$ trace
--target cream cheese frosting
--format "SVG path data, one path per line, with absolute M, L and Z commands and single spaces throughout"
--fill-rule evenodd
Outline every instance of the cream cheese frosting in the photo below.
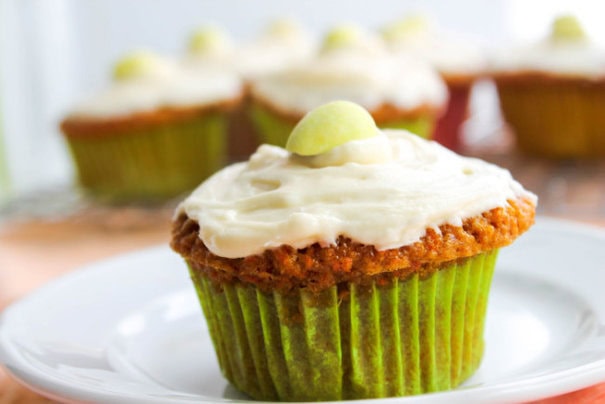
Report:
M 499 72 L 534 71 L 576 76 L 585 76 L 591 78 L 598 78 L 605 75 L 605 49 L 590 41 L 556 41 L 548 38 L 528 46 L 519 46 L 497 52 L 492 56 L 491 65 L 492 69 Z
M 149 112 L 164 107 L 180 107 L 201 106 L 233 99 L 239 96 L 242 90 L 240 78 L 233 72 L 216 68 L 207 67 L 202 70 L 199 66 L 194 69 L 169 60 L 164 60 L 151 71 L 136 77 L 115 81 L 105 90 L 75 106 L 70 115 L 72 117 L 108 118 L 142 112 Z
M 383 33 L 386 42 L 390 50 L 396 54 L 408 54 L 426 61 L 443 74 L 476 74 L 484 70 L 487 66 L 487 58 L 482 48 L 477 42 L 459 35 L 437 29 L 434 23 L 428 19 L 420 16 L 413 16 L 408 18 L 415 21 L 404 20 L 386 27 Z M 400 27 L 396 25 L 410 25 L 411 27 Z
M 374 246 L 380 250 L 402 247 L 420 240 L 428 228 L 437 228 L 442 224 L 462 225 L 463 220 L 495 208 L 506 206 L 509 199 L 522 198 L 536 199 L 535 195 L 527 191 L 513 179 L 508 171 L 478 159 L 461 157 L 436 143 L 424 140 L 406 131 L 396 130 L 383 130 L 373 137 L 348 142 L 318 156 L 302 157 L 275 146 L 262 145 L 248 161 L 230 166 L 212 176 L 179 205 L 176 214 L 185 213 L 200 224 L 199 236 L 212 253 L 227 258 L 238 258 L 261 253 L 266 249 L 287 245 L 300 249 L 316 243 L 327 246 L 335 243 L 339 236 L 348 237 L 357 242 Z
M 235 57 L 236 47 L 227 32 L 217 27 L 210 26 L 199 29 L 193 33 L 189 40 L 188 51 L 182 61 L 185 68 L 200 69 L 202 73 L 208 68 L 214 69 L 235 71 Z
M 391 44 L 391 48 L 394 52 L 414 55 L 425 60 L 443 74 L 475 74 L 484 70 L 487 66 L 486 57 L 479 47 L 468 41 L 444 35 L 429 34 L 415 36 L 406 40 Z
M 251 92 L 256 97 L 289 112 L 303 114 L 312 109 L 327 102 L 337 99 L 344 99 L 357 103 L 370 110 L 377 108 L 384 104 L 390 104 L 405 110 L 412 109 L 426 105 L 440 108 L 447 99 L 447 91 L 443 82 L 437 73 L 425 63 L 407 58 L 395 58 L 388 55 L 373 55 L 369 57 L 364 53 L 344 51 L 327 52 L 304 64 L 270 75 L 259 78 L 252 83 Z
M 307 33 L 294 21 L 287 19 L 280 19 L 270 23 L 264 33 L 257 39 L 244 44 L 237 49 L 234 56 L 235 69 L 247 80 L 260 76 L 278 71 L 309 59 L 315 51 L 315 45 Z
M 528 71 L 552 73 L 567 76 L 578 76 L 595 79 L 605 76 L 605 48 L 591 41 L 586 35 L 579 21 L 571 15 L 563 15 L 556 18 L 553 22 L 550 35 L 542 40 L 528 46 L 520 46 L 495 53 L 492 58 L 492 67 L 495 72 L 509 72 Z

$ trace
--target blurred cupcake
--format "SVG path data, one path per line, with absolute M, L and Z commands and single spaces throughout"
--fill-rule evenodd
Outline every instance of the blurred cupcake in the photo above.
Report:
M 77 105 L 61 123 L 61 127 L 73 156 L 80 185 L 89 195 L 108 202 L 140 202 L 159 201 L 176 196 L 191 189 L 225 163 L 226 131 L 226 117 L 229 110 L 240 101 L 242 95 L 241 82 L 236 75 L 209 69 L 206 75 L 195 74 L 173 62 L 150 53 L 140 52 L 126 57 L 117 64 L 114 71 L 114 81 L 108 89 Z
M 237 49 L 227 32 L 217 27 L 209 26 L 203 26 L 194 31 L 190 37 L 188 44 L 188 51 L 183 62 L 185 66 L 202 75 L 206 75 L 209 69 L 216 69 L 240 76 L 237 54 Z M 246 115 L 246 95 L 244 86 L 241 101 L 231 112 L 229 119 L 227 158 L 229 162 L 245 160 L 260 144 Z
M 216 26 L 209 25 L 200 27 L 193 31 L 189 38 L 187 46 L 187 53 L 184 59 L 184 64 L 193 69 L 198 68 L 205 69 L 209 67 L 221 69 L 235 70 L 235 56 L 236 48 L 231 38 L 227 32 L 221 28 Z
M 441 112 L 447 98 L 445 86 L 435 71 L 423 62 L 411 59 L 395 58 L 389 55 L 380 39 L 352 25 L 344 25 L 334 29 L 326 35 L 322 48 L 316 57 L 305 63 L 253 80 L 250 85 L 251 101 L 251 114 L 256 127 L 264 142 L 283 146 L 294 125 L 310 110 L 329 101 L 341 99 L 355 102 L 368 109 L 380 127 L 407 129 L 423 137 L 428 137 L 432 132 L 433 123 Z
M 310 58 L 315 50 L 314 42 L 308 33 L 294 19 L 282 18 L 271 21 L 259 37 L 244 43 L 237 50 L 236 61 L 238 70 L 246 82 L 261 76 L 279 71 L 302 62 Z
M 244 82 L 246 94 L 240 107 L 234 113 L 231 120 L 231 132 L 229 150 L 230 161 L 239 161 L 246 160 L 256 149 L 261 141 L 260 137 L 249 115 L 249 83 L 257 77 L 276 72 L 301 62 L 311 57 L 315 48 L 314 42 L 302 26 L 294 20 L 286 18 L 280 18 L 269 22 L 259 37 L 245 42 L 238 47 L 234 55 L 234 65 Z
M 479 367 L 484 349 L 483 332 L 490 283 L 498 249 L 510 243 L 533 224 L 536 197 L 512 179 L 509 172 L 477 159 L 463 158 L 436 144 L 402 130 L 378 130 L 370 115 L 357 105 L 339 100 L 311 111 L 292 132 L 286 149 L 263 144 L 248 161 L 225 168 L 196 189 L 176 210 L 171 246 L 185 258 L 203 310 L 223 374 L 234 386 L 257 400 L 322 401 L 410 395 L 455 388 Z
M 449 100 L 444 113 L 437 122 L 433 138 L 452 150 L 460 150 L 462 145 L 461 125 L 467 119 L 470 94 L 474 82 L 485 74 L 487 63 L 486 57 L 480 47 L 470 39 L 450 33 L 438 30 L 427 18 L 420 15 L 414 15 L 385 26 L 382 31 L 382 35 L 390 50 L 396 54 L 412 55 L 426 61 L 438 70 L 447 85 L 449 96 Z
M 605 107 L 605 49 L 592 42 L 587 36 L 577 20 L 571 16 L 563 16 L 554 20 L 550 35 L 541 41 L 531 45 L 503 51 L 493 57 L 493 76 L 497 86 L 503 117 L 516 134 L 517 144 L 521 150 L 530 154 L 554 158 L 584 158 L 605 156 L 605 116 L 602 111 Z

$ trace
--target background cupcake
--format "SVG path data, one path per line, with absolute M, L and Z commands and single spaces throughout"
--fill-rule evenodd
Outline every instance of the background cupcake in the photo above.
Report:
M 202 75 L 206 75 L 209 68 L 229 72 L 240 77 L 242 76 L 238 65 L 237 48 L 227 32 L 217 27 L 206 26 L 199 28 L 193 32 L 189 39 L 188 46 L 188 51 L 183 61 L 184 65 Z M 243 84 L 241 101 L 231 112 L 229 116 L 227 154 L 227 161 L 232 162 L 244 160 L 258 147 L 259 141 L 246 115 L 247 99 L 246 86 Z
M 605 105 L 605 50 L 589 39 L 576 19 L 570 16 L 561 16 L 554 21 L 550 35 L 536 44 L 505 50 L 493 56 L 493 76 L 497 86 L 503 116 L 514 132 L 520 149 L 530 154 L 555 158 L 580 158 L 605 156 L 605 119 L 602 112 Z
M 447 107 L 437 122 L 433 138 L 448 148 L 455 150 L 460 150 L 462 143 L 462 123 L 467 119 L 469 99 L 474 82 L 485 74 L 487 63 L 486 57 L 478 44 L 467 38 L 451 33 L 438 30 L 428 18 L 420 15 L 413 15 L 387 25 L 382 30 L 382 35 L 390 49 L 395 54 L 410 55 L 424 60 L 437 69 L 447 85 L 449 96 Z
M 470 376 L 479 366 L 483 352 L 483 329 L 488 292 L 498 248 L 509 244 L 532 224 L 536 200 L 504 170 L 476 159 L 461 158 L 444 148 L 404 131 L 379 131 L 369 114 L 357 105 L 340 101 L 321 106 L 307 115 L 293 131 L 286 150 L 263 144 L 249 161 L 230 166 L 208 180 L 180 205 L 173 226 L 172 247 L 185 258 L 197 289 L 223 374 L 239 389 L 256 399 L 295 401 L 341 400 L 416 394 L 453 388 Z
M 209 65 L 216 65 L 220 68 L 226 68 L 233 69 L 235 47 L 233 42 L 228 33 L 219 27 L 210 25 L 197 28 L 191 35 L 188 41 L 187 48 L 187 54 L 185 59 L 185 63 L 194 67 L 198 64 L 203 68 Z
M 205 74 L 194 72 L 166 59 L 149 53 L 138 53 L 127 57 L 116 65 L 114 81 L 108 89 L 77 105 L 60 124 L 75 162 L 80 186 L 89 194 L 104 201 L 121 202 L 136 201 L 143 202 L 161 200 L 173 197 L 191 189 L 225 163 L 227 113 L 241 98 L 241 83 L 237 76 L 214 69 L 207 69 Z
M 270 21 L 259 36 L 239 44 L 234 48 L 229 47 L 229 69 L 234 69 L 241 78 L 244 84 L 244 96 L 240 105 L 234 111 L 230 118 L 229 151 L 229 161 L 241 161 L 247 159 L 254 151 L 261 141 L 249 117 L 249 84 L 254 78 L 273 73 L 308 59 L 314 51 L 314 42 L 309 34 L 294 20 L 286 18 L 281 18 Z M 195 45 L 197 36 L 202 37 L 206 36 L 202 30 L 192 37 L 191 45 Z M 220 43 L 232 44 L 221 38 Z M 210 34 L 211 39 L 216 35 Z M 194 50 L 197 46 L 189 47 Z
M 391 57 L 380 39 L 354 25 L 343 25 L 334 29 L 325 36 L 322 49 L 313 59 L 276 73 L 257 78 L 250 83 L 251 113 L 256 127 L 264 142 L 283 146 L 294 125 L 310 110 L 329 101 L 341 99 L 355 102 L 367 108 L 381 128 L 405 128 L 423 137 L 428 137 L 432 133 L 433 123 L 440 114 L 447 98 L 445 86 L 435 71 L 422 61 Z
M 287 18 L 279 18 L 269 22 L 260 36 L 241 44 L 237 50 L 237 66 L 239 72 L 247 83 L 257 77 L 272 73 L 302 62 L 311 57 L 315 50 L 315 43 L 309 33 L 295 20 Z

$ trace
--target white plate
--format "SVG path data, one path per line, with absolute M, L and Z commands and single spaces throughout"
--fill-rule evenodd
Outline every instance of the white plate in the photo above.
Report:
M 126 255 L 88 266 L 51 283 L 6 310 L 0 322 L 0 360 L 12 374 L 33 389 L 57 400 L 136 403 L 169 402 L 230 402 L 247 400 L 222 379 L 200 310 L 182 260 L 165 245 Z M 543 398 L 583 388 L 605 380 L 605 232 L 579 225 L 540 218 L 534 228 L 501 254 L 490 297 L 486 336 L 486 353 L 480 370 L 460 388 L 447 392 L 410 397 L 365 401 L 374 403 L 511 402 Z

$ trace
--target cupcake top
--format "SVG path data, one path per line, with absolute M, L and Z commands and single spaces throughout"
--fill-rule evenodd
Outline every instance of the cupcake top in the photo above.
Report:
M 254 96 L 286 112 L 302 116 L 308 111 L 325 103 L 337 99 L 347 99 L 371 110 L 379 108 L 384 105 L 391 105 L 406 111 L 428 106 L 436 109 L 441 107 L 447 99 L 447 91 L 439 75 L 428 64 L 409 58 L 396 58 L 389 55 L 384 46 L 378 39 L 360 30 L 348 26 L 342 27 L 327 34 L 320 52 L 314 59 L 279 72 L 261 77 L 251 83 L 251 91 Z
M 188 41 L 187 52 L 183 62 L 186 67 L 196 68 L 198 67 L 205 68 L 210 67 L 233 69 L 234 58 L 235 54 L 235 46 L 229 34 L 224 30 L 215 26 L 204 26 L 195 30 L 191 35 Z
M 510 200 L 525 198 L 535 203 L 536 197 L 514 180 L 508 171 L 477 159 L 461 157 L 436 143 L 424 140 L 406 131 L 379 130 L 368 113 L 358 105 L 344 101 L 337 101 L 322 106 L 306 115 L 292 132 L 286 149 L 262 144 L 249 161 L 230 166 L 217 173 L 195 190 L 177 209 L 177 215 L 185 214 L 199 224 L 199 236 L 209 251 L 220 257 L 237 258 L 261 253 L 265 250 L 285 245 L 298 249 L 317 243 L 323 246 L 333 245 L 340 236 L 383 250 L 401 247 L 417 242 L 427 231 L 445 224 L 461 226 L 464 220 L 495 208 L 507 206 Z
M 243 45 L 236 51 L 235 58 L 236 68 L 244 78 L 248 79 L 274 72 L 308 59 L 313 54 L 314 44 L 307 32 L 294 20 L 283 18 L 269 23 L 260 37 Z
M 496 73 L 535 72 L 567 76 L 575 76 L 593 78 L 597 78 L 605 75 L 605 50 L 590 40 L 577 19 L 569 15 L 565 15 L 557 18 L 553 21 L 550 34 L 545 38 L 533 44 L 503 50 L 492 56 L 492 68 Z
M 418 57 L 428 62 L 444 75 L 472 75 L 477 74 L 485 70 L 487 63 L 485 54 L 477 43 L 461 36 L 439 30 L 435 26 L 429 19 L 421 15 L 413 15 L 386 25 L 382 30 L 382 35 L 390 50 L 397 54 L 401 53 L 408 54 Z
M 349 23 L 344 23 L 334 27 L 325 34 L 320 51 L 320 55 L 329 55 L 333 56 L 339 54 L 355 55 L 361 57 L 381 57 L 385 55 L 387 50 L 384 43 L 381 38 L 355 24 Z
M 70 118 L 105 118 L 125 116 L 142 112 L 152 112 L 158 109 L 167 108 L 197 107 L 216 104 L 234 99 L 241 94 L 241 81 L 235 74 L 217 69 L 207 69 L 206 75 L 184 68 L 173 61 L 148 52 L 137 52 L 126 57 L 117 63 L 114 70 L 114 79 L 109 88 L 82 102 L 75 107 L 70 114 Z

